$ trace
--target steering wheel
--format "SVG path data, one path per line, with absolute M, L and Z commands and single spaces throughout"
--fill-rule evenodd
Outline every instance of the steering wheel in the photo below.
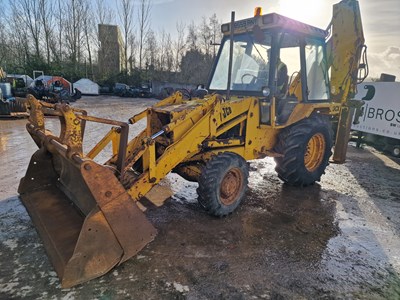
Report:
M 254 75 L 249 73 L 246 73 L 242 75 L 241 79 L 241 83 L 244 84 L 244 78 L 248 76 L 251 76 L 252 78 L 249 83 L 250 85 L 250 83 L 254 83 L 257 78 L 258 77 Z

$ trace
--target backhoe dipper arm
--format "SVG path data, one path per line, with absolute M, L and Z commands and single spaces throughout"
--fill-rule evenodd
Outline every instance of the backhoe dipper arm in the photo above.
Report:
M 360 11 L 359 4 L 357 0 L 343 0 L 333 6 L 333 16 L 330 25 L 331 35 L 327 42 L 327 49 L 331 74 L 331 97 L 333 102 L 342 104 L 339 114 L 339 121 L 336 136 L 335 151 L 334 149 L 333 160 L 337 163 L 343 163 L 345 160 L 349 135 L 351 126 L 351 121 L 353 113 L 352 105 L 350 99 L 355 95 L 358 78 L 359 64 L 364 46 L 364 37 Z

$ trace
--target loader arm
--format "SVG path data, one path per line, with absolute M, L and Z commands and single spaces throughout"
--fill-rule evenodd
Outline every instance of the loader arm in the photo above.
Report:
M 245 156 L 244 124 L 247 119 L 250 106 L 254 99 L 243 99 L 235 103 L 225 103 L 220 95 L 212 95 L 204 100 L 191 101 L 187 102 L 180 98 L 178 93 L 147 110 L 146 114 L 139 114 L 131 119 L 131 123 L 147 116 L 148 125 L 145 130 L 128 144 L 125 167 L 120 176 L 120 180 L 134 201 L 138 201 L 147 194 L 153 186 L 157 184 L 170 172 L 177 168 L 182 169 L 183 165 L 194 157 L 200 155 L 196 160 L 204 161 L 210 158 L 213 149 L 235 147 L 240 147 L 236 151 Z M 228 131 L 238 126 L 240 138 L 222 139 L 218 138 Z M 230 113 L 224 115 L 224 109 Z
M 149 192 L 152 187 L 157 184 L 170 172 L 179 164 L 199 152 L 199 145 L 210 136 L 210 118 L 213 109 L 218 102 L 217 97 L 213 97 L 200 105 L 196 106 L 181 118 L 172 123 L 166 124 L 157 132 L 143 138 L 140 144 L 136 138 L 129 147 L 130 151 L 135 154 L 134 157 L 127 157 L 128 164 L 125 169 L 121 177 L 121 181 L 125 183 L 125 187 L 134 201 L 138 201 Z M 175 133 L 180 127 L 184 130 L 179 138 L 175 138 L 172 143 L 166 147 L 162 154 L 157 151 L 157 141 L 162 140 L 161 135 L 167 135 Z M 133 179 L 132 167 L 135 167 L 142 171 L 140 175 Z M 145 136 L 145 131 L 139 136 Z M 136 165 L 139 161 L 141 166 Z M 151 130 L 151 126 L 146 127 Z

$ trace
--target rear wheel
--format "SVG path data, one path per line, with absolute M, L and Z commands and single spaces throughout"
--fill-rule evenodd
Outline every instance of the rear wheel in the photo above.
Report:
M 247 188 L 249 171 L 246 161 L 240 156 L 236 154 L 227 152 L 216 156 L 206 163 L 199 178 L 199 187 L 197 190 L 199 197 L 199 202 L 211 215 L 218 216 L 224 216 L 229 214 L 235 210 L 241 202 L 245 195 Z
M 280 134 L 278 139 L 278 143 L 275 149 L 279 153 L 283 154 L 283 157 L 279 157 L 275 158 L 276 164 L 276 170 L 280 179 L 289 184 L 297 186 L 306 186 L 312 184 L 316 181 L 319 181 L 326 167 L 329 163 L 329 158 L 332 154 L 331 150 L 332 146 L 332 131 L 330 122 L 326 117 L 318 115 L 305 119 L 294 125 L 283 130 Z

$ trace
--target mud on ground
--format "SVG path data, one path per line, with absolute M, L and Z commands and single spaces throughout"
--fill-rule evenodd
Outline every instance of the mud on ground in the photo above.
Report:
M 270 158 L 251 162 L 249 190 L 246 199 L 239 209 L 231 215 L 221 219 L 209 216 L 197 205 L 196 184 L 186 181 L 177 175 L 171 174 L 164 180 L 176 193 L 163 207 L 149 210 L 147 215 L 159 232 L 157 238 L 135 257 L 103 276 L 71 289 L 61 290 L 60 284 L 28 215 L 18 198 L 17 187 L 26 170 L 30 157 L 37 148 L 25 129 L 26 120 L 0 120 L 0 299 L 252 299 L 400 299 L 400 169 L 399 160 L 388 157 L 370 148 L 358 149 L 350 144 L 347 163 L 340 165 L 329 165 L 320 183 L 306 188 L 295 188 L 282 184 L 274 172 L 274 162 Z M 147 99 L 128 99 L 112 97 L 85 97 L 73 105 L 88 110 L 89 114 L 124 121 L 156 101 Z M 86 136 L 91 144 L 105 132 L 103 128 L 89 127 Z M 57 120 L 51 118 L 49 128 L 57 131 Z

